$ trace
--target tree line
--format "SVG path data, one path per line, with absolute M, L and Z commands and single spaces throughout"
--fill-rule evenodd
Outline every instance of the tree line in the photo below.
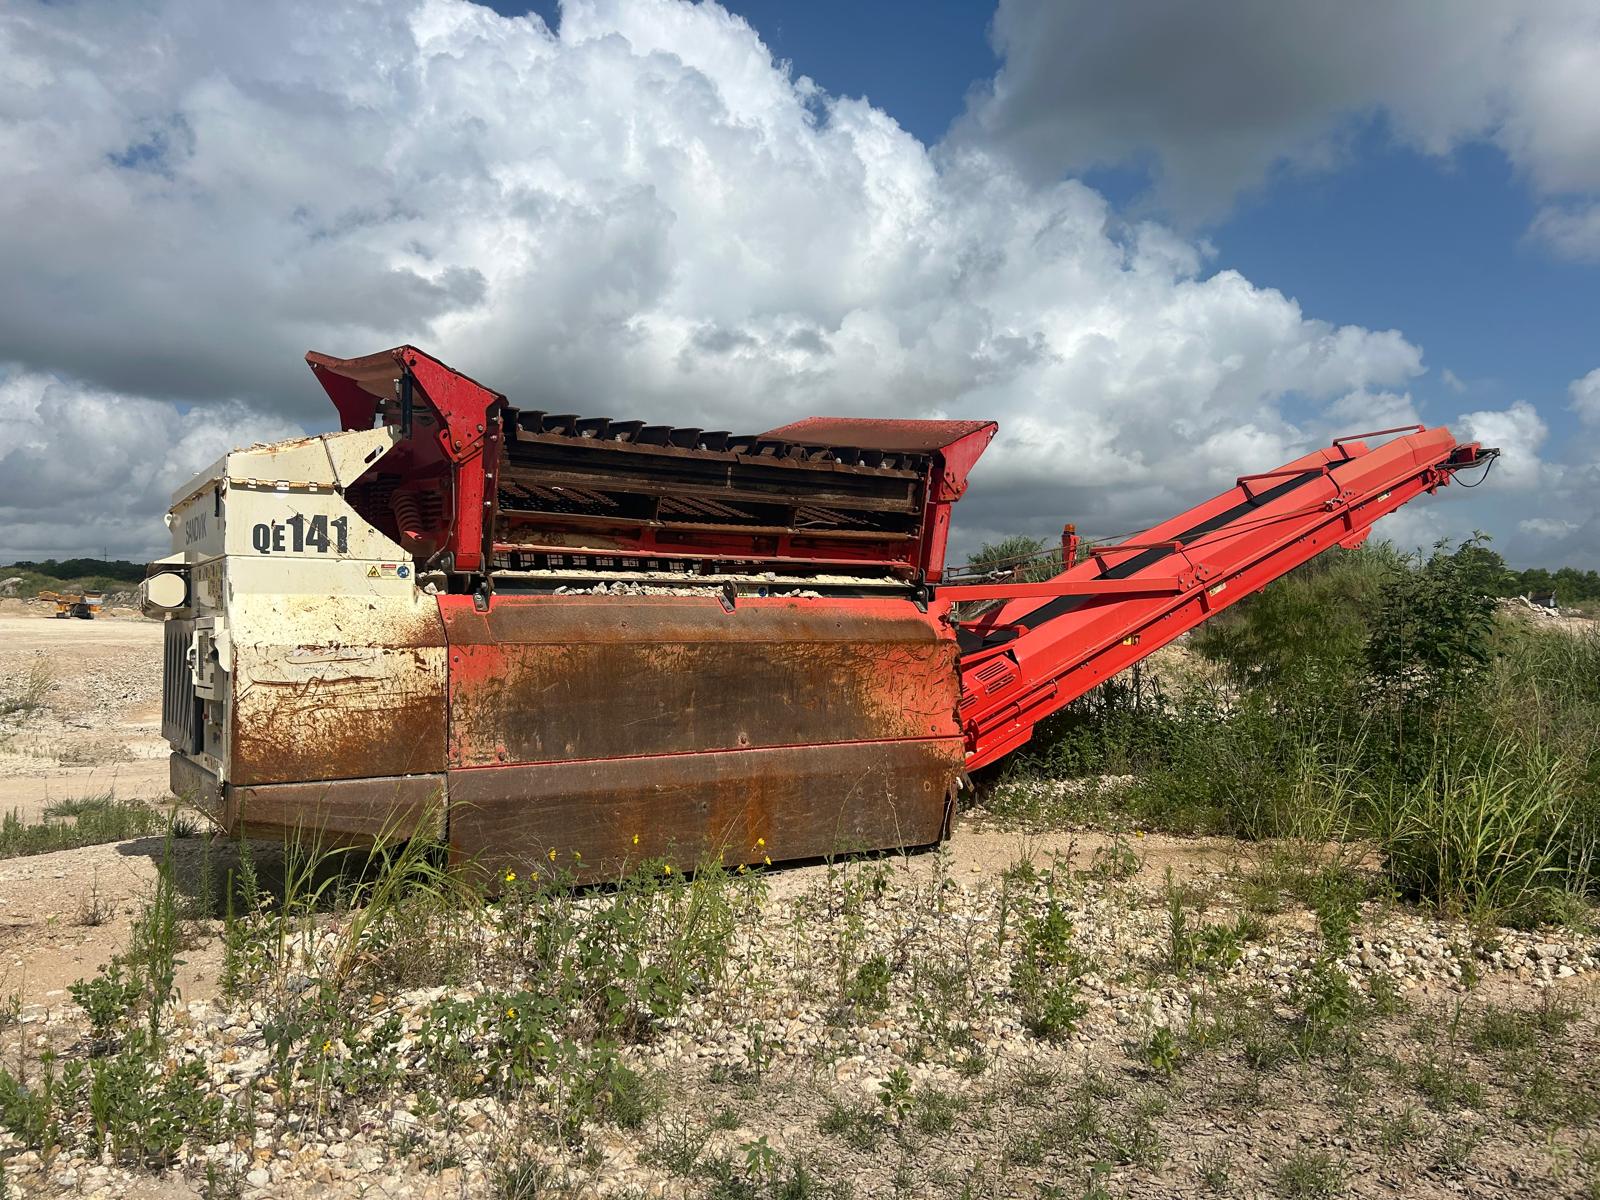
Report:
M 32 572 L 59 580 L 69 580 L 90 577 L 106 578 L 128 582 L 139 582 L 145 577 L 145 565 L 124 560 L 107 560 L 88 558 L 75 558 L 67 560 L 19 561 L 2 570 L 12 569 Z

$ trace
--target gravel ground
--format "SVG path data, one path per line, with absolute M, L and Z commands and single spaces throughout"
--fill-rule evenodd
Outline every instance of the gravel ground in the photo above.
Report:
M 521 1148 L 570 1182 L 572 1195 L 706 1195 L 706 1179 L 664 1166 L 662 1145 L 692 1129 L 702 1156 L 724 1150 L 740 1162 L 753 1144 L 851 1183 L 852 1195 L 1040 1195 L 1196 1193 L 1226 1167 L 1228 1195 L 1331 1194 L 1283 1183 L 1286 1164 L 1332 1162 L 1341 1190 L 1360 1195 L 1585 1195 L 1583 1131 L 1518 1117 L 1512 1067 L 1489 1051 L 1469 1053 L 1467 1033 L 1487 1003 L 1535 1013 L 1556 1003 L 1575 1012 L 1557 1045 L 1540 1048 L 1571 1095 L 1600 1104 L 1588 1058 L 1597 1047 L 1592 996 L 1600 939 L 1567 931 L 1479 930 L 1369 901 L 1340 968 L 1361 992 L 1393 997 L 1383 1012 L 1362 1020 L 1360 1053 L 1252 1067 L 1238 1047 L 1204 1046 L 1204 1032 L 1248 1010 L 1283 1023 L 1291 1019 L 1320 946 L 1313 917 L 1290 903 L 1207 969 L 1172 973 L 1171 887 L 1193 928 L 1237 923 L 1242 867 L 1200 844 L 1179 884 L 1154 877 L 1185 853 L 1178 839 L 1138 839 L 1125 845 L 1145 861 L 1128 879 L 1095 877 L 1124 844 L 1096 838 L 1030 841 L 965 830 L 941 853 L 773 873 L 756 919 L 740 923 L 728 974 L 624 1057 L 667 1095 L 665 1111 L 637 1130 L 591 1125 L 578 1147 L 549 1138 Z M 207 1167 L 237 1181 L 244 1196 L 489 1195 L 489 1172 L 528 1120 L 487 1095 L 434 1107 L 418 1050 L 441 1001 L 482 995 L 479 986 L 365 996 L 364 1031 L 396 1019 L 403 1031 L 394 1049 L 403 1080 L 382 1097 L 317 1118 L 304 1103 L 286 1109 L 271 1070 L 264 1006 L 189 998 L 171 1012 L 174 1058 L 205 1062 L 210 1089 L 251 1109 L 254 1131 L 215 1145 L 188 1145 L 166 1182 L 200 1187 Z M 1019 924 L 1053 899 L 1070 925 L 1083 1013 L 1070 1037 L 1049 1041 L 1028 1030 L 1013 977 Z M 27 1194 L 129 1195 L 150 1175 L 70 1154 L 46 1164 L 12 1147 L 8 1177 Z M 1435 1110 L 1414 1079 L 1447 1034 L 1463 1078 L 1482 1078 L 1480 1099 Z M 28 1009 L 20 1034 L 65 1049 L 82 1043 L 83 1017 L 71 1003 Z M 890 965 L 883 1005 L 864 1006 L 842 999 L 839 980 L 874 957 Z M 1064 1150 L 1063 1114 L 1078 1112 L 1088 1096 L 1096 1109 L 1093 1155 Z M 1142 1061 L 1140 1047 L 1165 1028 L 1187 1047 L 1170 1075 Z M 898 1071 L 904 1071 L 908 1111 L 889 1121 L 881 1098 Z M 992 871 L 1001 847 L 1033 855 L 1033 870 Z M 930 1095 L 959 1114 L 945 1126 L 914 1111 Z M 330 928 L 319 934 L 323 954 L 337 941 Z

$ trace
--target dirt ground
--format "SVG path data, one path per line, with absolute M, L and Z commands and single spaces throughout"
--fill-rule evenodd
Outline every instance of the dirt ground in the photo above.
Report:
M 37 823 L 48 805 L 110 793 L 119 799 L 168 800 L 167 745 L 160 735 L 162 625 L 132 614 L 117 614 L 90 621 L 53 619 L 44 605 L 0 600 L 0 679 L 9 691 L 34 678 L 46 680 L 41 709 L 0 723 L 0 813 L 15 813 L 23 823 Z M 0 859 L 0 993 L 20 995 L 25 1004 L 55 1004 L 65 999 L 67 984 L 92 974 L 127 944 L 130 922 L 154 878 L 160 838 L 143 838 L 119 844 L 95 846 L 32 857 Z M 84 925 L 80 914 L 97 906 L 99 924 Z
M 167 745 L 160 735 L 162 626 L 138 616 L 117 614 L 90 621 L 54 619 L 45 615 L 46 605 L 0 600 L 0 679 L 15 687 L 19 681 L 42 678 L 46 683 L 43 712 L 29 714 L 27 720 L 0 724 L 0 812 L 16 811 L 23 821 L 36 821 L 47 804 L 110 792 L 121 798 L 158 799 L 167 796 Z

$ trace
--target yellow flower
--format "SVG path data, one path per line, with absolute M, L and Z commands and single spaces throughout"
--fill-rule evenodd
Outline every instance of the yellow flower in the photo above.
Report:
M 670 876 L 672 873 L 672 868 L 670 864 L 665 864 L 663 867 L 663 874 Z
M 632 844 L 636 846 L 640 843 L 640 835 L 636 832 L 632 837 Z
M 756 843 L 757 847 L 765 847 L 766 843 L 764 837 L 758 837 L 758 838 Z
M 1140 830 L 1135 832 L 1135 837 L 1142 839 L 1145 835 L 1144 831 Z
M 510 883 L 515 881 L 517 877 L 515 872 L 512 870 L 507 870 L 504 874 L 504 882 Z
M 736 869 L 736 873 L 743 874 L 747 872 L 747 866 L 741 862 Z
M 509 1007 L 505 1010 L 505 1014 L 508 1019 L 516 1019 L 517 1015 L 517 1010 L 513 1007 Z
M 548 857 L 551 862 L 555 862 L 557 855 L 556 849 L 552 847 L 548 852 Z
M 764 865 L 771 866 L 772 862 L 770 856 L 764 856 L 763 861 Z
M 573 850 L 573 855 L 575 859 L 581 861 L 582 856 L 580 851 Z
M 322 1052 L 325 1054 L 331 1051 L 333 1046 L 331 1039 L 324 1040 L 322 1047 Z

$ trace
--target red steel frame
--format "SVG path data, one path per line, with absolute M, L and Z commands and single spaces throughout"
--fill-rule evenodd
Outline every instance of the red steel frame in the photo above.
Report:
M 1413 498 L 1448 483 L 1453 471 L 1489 460 L 1496 452 L 1457 443 L 1446 429 L 1417 426 L 1343 438 L 1276 471 L 1240 476 L 1232 490 L 1150 529 L 1141 541 L 1101 548 L 1054 579 L 1040 583 L 955 585 L 938 588 L 941 601 L 1003 600 L 1002 607 L 962 626 L 971 635 L 1006 639 L 967 651 L 960 660 L 960 710 L 969 770 L 985 766 L 1026 743 L 1037 723 L 1125 668 L 1327 548 L 1360 544 L 1376 521 Z M 1081 597 L 1082 601 L 1055 615 L 1035 601 L 1049 597 Z M 1291 488 L 1275 498 L 1254 485 L 1271 478 Z M 1372 450 L 1361 440 L 1386 434 L 1406 434 Z M 1134 568 L 1121 578 L 1106 578 L 1106 572 L 1125 564 Z M 1141 567 L 1133 560 L 1154 552 L 1155 560 Z
M 484 569 L 486 534 L 492 523 L 495 500 L 494 478 L 501 432 L 498 412 L 506 398 L 409 345 L 355 359 L 338 359 L 312 351 L 305 359 L 337 408 L 345 430 L 370 428 L 382 402 L 398 400 L 403 380 L 413 388 L 414 405 L 432 415 L 433 439 L 410 439 L 404 450 L 419 469 L 442 459 L 449 467 L 454 512 L 443 547 L 457 571 L 476 572 Z M 384 420 L 392 425 L 401 420 L 390 407 Z

